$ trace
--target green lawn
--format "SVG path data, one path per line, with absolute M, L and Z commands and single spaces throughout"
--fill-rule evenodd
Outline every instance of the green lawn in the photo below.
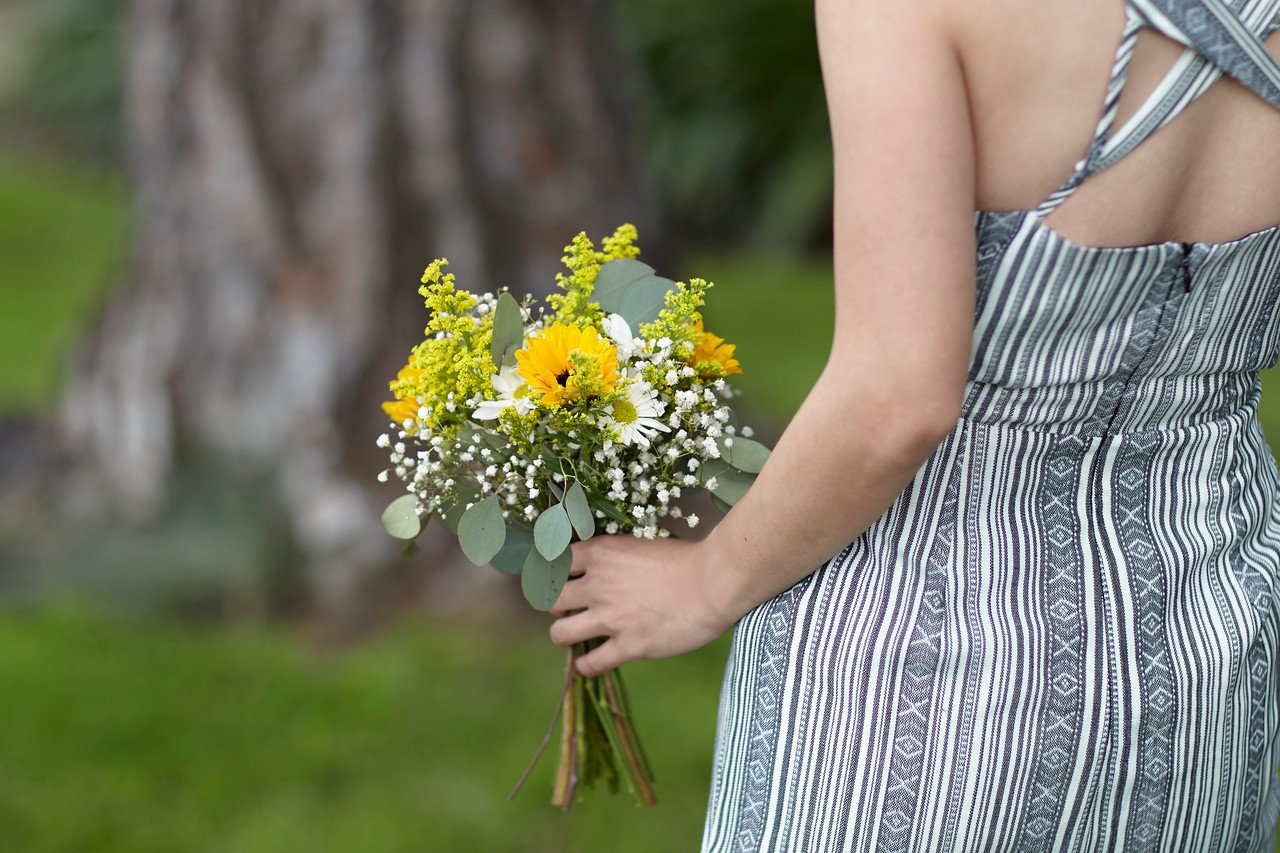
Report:
M 111 282 L 121 273 L 128 211 L 123 181 L 93 169 L 52 162 L 0 149 L 0 328 L 0 414 L 44 410 L 54 402 L 72 343 Z
M 155 621 L 113 621 L 81 611 L 59 609 L 24 615 L 0 615 L 0 825 L 5 851 L 426 851 L 653 851 L 694 849 L 706 809 L 719 685 L 727 641 L 674 660 L 628 664 L 626 674 L 636 720 L 658 777 L 659 806 L 649 811 L 604 791 L 565 814 L 547 805 L 555 754 L 551 749 L 514 802 L 505 799 L 548 724 L 563 674 L 563 651 L 528 629 L 405 621 L 368 643 L 325 658 L 307 651 L 283 630 L 235 629 L 200 631 Z

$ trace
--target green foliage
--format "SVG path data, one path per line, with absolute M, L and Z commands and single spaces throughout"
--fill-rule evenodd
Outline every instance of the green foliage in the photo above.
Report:
M 728 638 L 690 655 L 662 661 L 637 661 L 624 667 L 632 709 L 658 776 L 658 810 L 637 810 L 629 798 L 596 792 L 566 816 L 547 804 L 555 762 L 544 758 L 514 802 L 505 798 L 545 731 L 563 680 L 566 651 L 547 641 L 543 618 L 512 626 L 511 620 L 404 622 L 367 644 L 321 658 L 279 629 L 187 630 L 163 622 L 116 621 L 71 611 L 20 616 L 0 614 L 0 678 L 6 697 L 0 704 L 0 816 L 5 849 L 27 853 L 233 850 L 246 853 L 444 850 L 462 852 L 582 853 L 605 850 L 627 853 L 696 849 L 709 790 L 716 707 Z
M 555 557 L 547 560 L 536 546 L 529 551 L 521 573 L 521 587 L 526 600 L 536 609 L 545 611 L 553 606 L 568 577 L 572 563 L 572 550 L 566 547 Z
M 534 538 L 536 550 L 547 560 L 553 560 L 568 548 L 572 535 L 571 521 L 563 503 L 558 503 L 551 506 L 540 514 L 534 524 Z
M 595 280 L 593 288 L 593 297 L 605 314 L 618 312 L 621 298 L 627 286 L 636 281 L 654 274 L 654 270 L 651 266 L 630 258 L 619 258 L 602 265 Z
M 676 213 L 679 231 L 694 243 L 704 245 L 734 236 L 768 248 L 800 248 L 823 236 L 829 222 L 832 179 L 830 139 L 816 43 L 812 3 L 798 0 L 716 0 L 693 4 L 677 0 L 652 0 L 612 4 L 625 41 L 639 59 L 646 82 L 643 110 L 644 149 Z
M 557 273 L 556 284 L 560 291 L 551 293 L 546 300 L 555 321 L 580 325 L 588 323 L 598 324 L 601 312 L 592 302 L 596 278 L 602 266 L 616 259 L 633 259 L 639 255 L 639 248 L 634 244 L 639 235 L 634 225 L 626 222 L 602 240 L 602 248 L 597 251 L 585 232 L 579 232 L 565 249 L 562 259 L 570 274 Z
M 405 540 L 413 540 L 421 531 L 423 524 L 417 512 L 417 499 L 414 495 L 406 494 L 395 499 L 387 506 L 382 515 L 382 523 L 387 532 L 393 537 Z
M 498 297 L 494 315 L 491 348 L 491 356 L 495 367 L 515 365 L 514 352 L 523 345 L 523 320 L 521 308 L 513 296 L 504 291 Z
M 647 324 L 657 320 L 664 306 L 669 304 L 670 294 L 679 286 L 669 279 L 654 275 L 652 267 L 630 258 L 620 258 L 608 262 L 601 267 L 595 282 L 593 297 L 604 314 L 616 313 L 624 318 L 632 330 L 638 330 L 641 324 Z
M 505 541 L 506 531 L 501 508 L 497 496 L 492 495 L 473 504 L 462 516 L 458 525 L 458 537 L 461 548 L 466 556 L 477 565 L 486 565 L 500 552 Z
M 648 276 L 630 283 L 621 295 L 617 311 L 627 322 L 632 329 L 636 329 L 657 319 L 669 294 L 677 285 L 669 279 L 657 276 Z
M 734 468 L 740 471 L 751 473 L 759 473 L 771 452 L 767 447 L 751 439 L 736 435 L 731 437 L 726 436 L 719 439 L 717 443 L 723 459 Z
M 519 575 L 521 571 L 529 553 L 534 547 L 533 535 L 530 530 L 508 524 L 504 541 L 501 549 L 489 563 L 497 570 L 507 575 Z
M 584 541 L 591 538 L 595 531 L 595 524 L 585 492 L 580 482 L 575 481 L 568 489 L 565 494 L 564 505 L 572 525 L 580 540 Z
M 641 336 L 652 339 L 667 337 L 672 341 L 676 348 L 685 347 L 686 354 L 692 350 L 696 333 L 695 322 L 701 318 L 700 308 L 704 305 L 706 293 L 714 284 L 701 278 L 692 278 L 685 282 L 679 282 L 672 288 L 665 290 L 661 302 L 662 306 L 651 319 L 639 327 Z
M 418 372 L 411 376 L 393 381 L 390 386 L 397 399 L 420 397 L 429 411 L 424 423 L 433 431 L 457 430 L 464 420 L 463 412 L 456 404 L 489 390 L 495 364 L 490 352 L 495 320 L 492 312 L 474 320 L 470 313 L 477 303 L 475 295 L 455 287 L 455 274 L 443 272 L 448 260 L 438 259 L 431 262 L 422 275 L 419 291 L 431 312 L 425 331 L 425 339 L 415 347 L 408 364 Z
M 456 485 L 444 498 L 438 517 L 441 524 L 447 531 L 454 535 L 458 535 L 460 522 L 467 508 L 467 504 L 476 502 L 479 498 L 478 489 L 473 481 Z
M 23 109 L 55 132 L 55 136 L 104 159 L 113 159 L 119 155 L 124 63 L 122 5 L 100 0 L 41 0 L 42 25 L 36 35 L 21 97 Z
M 744 472 L 734 468 L 722 459 L 709 461 L 700 466 L 698 471 L 700 483 L 710 491 L 719 501 L 731 506 L 737 503 L 746 493 L 755 480 L 755 475 Z

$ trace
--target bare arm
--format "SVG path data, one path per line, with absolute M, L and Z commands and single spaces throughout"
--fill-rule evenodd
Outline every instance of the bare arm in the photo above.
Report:
M 731 599 L 740 611 L 776 595 L 823 563 L 878 519 L 957 420 L 967 374 L 974 306 L 973 153 L 966 96 L 959 61 L 938 22 L 922 21 L 917 4 L 821 0 L 817 4 L 819 44 L 834 144 L 835 180 L 834 222 L 836 307 L 834 341 L 827 365 L 749 493 L 721 522 L 707 543 L 719 565 L 735 575 Z
M 554 641 L 566 645 L 599 635 L 611 640 L 577 662 L 583 674 L 596 674 L 633 658 L 673 655 L 711 642 L 749 610 L 812 572 L 881 516 L 956 421 L 967 376 L 974 304 L 974 190 L 972 137 L 961 66 L 942 13 L 930 3 L 888 3 L 869 0 L 818 0 L 816 5 L 820 52 L 832 129 L 835 169 L 834 219 L 836 310 L 833 346 L 826 367 L 750 490 L 704 542 L 601 537 L 574 545 L 574 579 L 567 584 L 552 612 L 561 617 L 551 628 Z M 781 342 L 796 330 L 778 330 Z

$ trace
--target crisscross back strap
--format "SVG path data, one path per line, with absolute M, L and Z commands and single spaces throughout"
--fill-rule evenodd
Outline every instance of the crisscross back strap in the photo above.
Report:
M 1280 110 L 1280 65 L 1262 41 L 1280 25 L 1280 0 L 1242 0 L 1238 10 L 1220 0 L 1125 0 L 1126 20 L 1113 65 L 1102 114 L 1086 156 L 1076 164 L 1073 174 L 1034 210 L 1042 218 L 1065 201 L 1086 178 L 1114 164 L 1174 118 L 1226 72 Z M 1171 70 L 1119 132 L 1112 134 L 1116 111 L 1138 35 L 1142 27 L 1151 27 L 1187 46 Z

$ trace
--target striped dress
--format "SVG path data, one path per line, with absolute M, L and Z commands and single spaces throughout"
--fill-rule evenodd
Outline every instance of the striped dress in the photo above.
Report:
M 1280 110 L 1280 67 L 1261 41 L 1280 24 L 1280 0 L 1126 0 L 1127 16 L 1095 138 L 1070 179 L 1034 210 L 977 212 L 976 313 L 966 396 L 957 424 L 879 520 L 817 571 L 745 615 L 735 627 L 723 682 L 702 851 L 1170 851 L 1270 851 L 1280 800 L 1280 476 L 1257 419 L 1259 372 L 1280 360 L 1280 224 L 1225 243 L 1171 242 L 1108 249 L 1074 244 L 1041 221 L 1086 178 L 1118 161 L 1227 73 Z M 1114 129 L 1115 108 L 1140 28 L 1152 27 L 1187 46 L 1176 65 L 1131 121 Z

